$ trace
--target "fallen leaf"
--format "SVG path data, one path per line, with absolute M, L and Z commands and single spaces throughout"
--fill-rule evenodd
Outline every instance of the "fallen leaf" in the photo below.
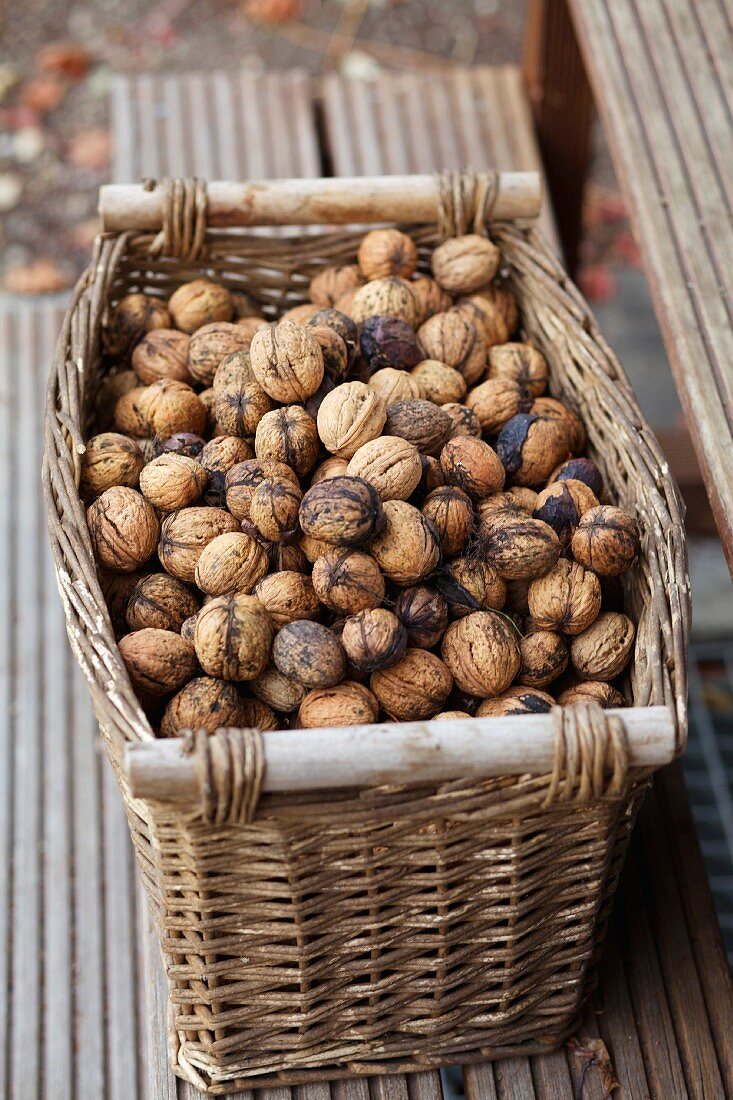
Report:
M 91 58 L 86 49 L 77 43 L 66 41 L 49 43 L 40 49 L 36 57 L 39 69 L 43 72 L 62 75 L 72 80 L 80 80 L 85 76 L 91 66 Z
M 18 294 L 39 294 L 57 292 L 69 286 L 71 281 L 52 258 L 42 257 L 26 265 L 15 265 L 7 270 L 4 281 L 6 292 Z
M 616 293 L 616 282 L 613 272 L 605 265 L 599 263 L 586 265 L 578 273 L 578 283 L 583 293 L 590 301 L 599 302 L 606 302 L 612 300 Z
M 579 1100 L 583 1098 L 583 1085 L 586 1075 L 593 1067 L 597 1068 L 600 1078 L 604 1100 L 609 1097 L 620 1086 L 615 1074 L 607 1047 L 601 1039 L 588 1038 L 590 1039 L 571 1039 L 567 1044 L 568 1048 L 573 1052 L 574 1056 L 585 1062 L 582 1072 L 581 1081 L 581 1087 L 578 1094 Z
M 67 160 L 76 167 L 98 172 L 102 172 L 109 166 L 111 154 L 111 137 L 109 131 L 101 127 L 93 127 L 76 134 L 69 142 L 67 148 Z
M 65 92 L 65 87 L 59 80 L 51 76 L 46 76 L 29 81 L 22 88 L 20 94 L 20 104 L 40 114 L 48 113 L 58 106 L 64 98 Z
M 19 202 L 23 192 L 23 181 L 21 177 L 14 173 L 5 172 L 7 173 L 0 173 L 0 211 L 4 212 L 13 209 Z
M 301 6 L 300 0 L 244 0 L 241 7 L 242 12 L 248 18 L 256 22 L 268 24 L 275 24 L 289 22 L 298 18 Z

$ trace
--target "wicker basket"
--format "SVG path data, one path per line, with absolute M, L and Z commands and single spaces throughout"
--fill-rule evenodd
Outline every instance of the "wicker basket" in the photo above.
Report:
M 612 713 L 571 708 L 540 716 L 294 734 L 236 731 L 157 742 L 130 686 L 99 586 L 77 485 L 94 392 L 101 376 L 100 329 L 108 305 L 133 288 L 162 296 L 201 273 L 259 298 L 267 311 L 304 300 L 309 277 L 324 263 L 353 262 L 360 234 L 333 223 L 433 221 L 409 229 L 423 251 L 447 231 L 460 231 L 491 213 L 516 214 L 502 179 L 328 181 L 327 202 L 311 181 L 241 187 L 207 206 L 201 185 L 179 182 L 152 191 L 138 188 L 120 216 L 108 214 L 108 225 L 135 229 L 103 234 L 67 313 L 48 390 L 44 479 L 52 548 L 71 644 L 88 679 L 101 732 L 121 786 L 141 871 L 158 927 L 170 986 L 171 1049 L 177 1072 L 212 1095 L 239 1088 L 435 1066 L 549 1049 L 570 1033 L 589 984 L 634 818 L 652 770 L 683 749 L 685 733 L 685 656 L 690 608 L 680 501 L 658 446 L 636 405 L 632 391 L 581 297 L 533 228 L 495 219 L 490 227 L 520 305 L 523 327 L 551 364 L 551 391 L 580 412 L 610 495 L 636 512 L 642 533 L 642 557 L 625 580 L 626 605 L 639 627 L 627 686 L 630 709 Z M 323 222 L 321 228 L 274 236 L 244 230 L 237 222 L 293 222 Z

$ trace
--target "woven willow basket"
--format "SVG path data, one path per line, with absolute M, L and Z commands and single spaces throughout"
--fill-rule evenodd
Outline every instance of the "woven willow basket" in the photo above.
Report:
M 520 304 L 523 333 L 542 350 L 551 365 L 551 391 L 581 413 L 610 496 L 637 514 L 643 553 L 624 581 L 627 609 L 637 623 L 635 656 L 627 680 L 628 711 L 558 709 L 551 715 L 301 733 L 238 731 L 157 742 L 126 676 L 99 585 L 78 488 L 83 439 L 90 433 L 94 393 L 104 369 L 99 334 L 107 308 L 127 292 L 138 289 L 165 298 L 180 284 L 202 274 L 259 298 L 268 314 L 305 299 L 309 278 L 324 263 L 353 263 L 360 233 L 332 225 L 373 221 L 432 222 L 410 226 L 424 266 L 440 232 L 460 230 L 489 214 L 521 212 L 504 180 L 490 179 L 478 203 L 476 180 L 454 179 L 446 187 L 426 177 L 413 180 L 300 181 L 252 187 L 211 185 L 208 214 L 202 187 L 178 182 L 163 190 L 117 189 L 108 224 L 133 228 L 102 235 L 65 318 L 48 391 L 44 480 L 52 547 L 71 643 L 88 680 L 102 735 L 122 790 L 137 856 L 158 929 L 169 981 L 171 1053 L 177 1072 L 212 1095 L 239 1088 L 427 1067 L 551 1049 L 571 1031 L 590 981 L 635 815 L 652 770 L 682 750 L 685 736 L 685 659 L 689 617 L 688 584 L 680 502 L 665 461 L 583 299 L 534 229 L 511 219 L 491 222 L 507 278 Z M 298 221 L 331 224 L 274 237 L 224 224 Z

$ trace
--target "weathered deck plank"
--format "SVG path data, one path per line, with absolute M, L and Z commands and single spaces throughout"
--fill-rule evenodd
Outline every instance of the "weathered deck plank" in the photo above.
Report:
M 723 43 L 730 44 L 731 18 L 722 5 L 660 0 L 568 0 L 617 174 L 634 224 L 664 341 L 727 557 L 733 571 L 733 375 L 730 366 L 733 356 L 733 85 Z

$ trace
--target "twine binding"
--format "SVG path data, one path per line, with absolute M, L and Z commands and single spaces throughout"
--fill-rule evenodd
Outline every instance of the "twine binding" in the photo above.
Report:
M 441 240 L 471 232 L 484 235 L 491 219 L 498 192 L 499 173 L 494 171 L 479 173 L 445 171 L 437 174 L 439 192 L 438 233 Z
M 556 756 L 551 774 L 435 785 L 261 796 L 262 746 L 258 732 L 225 730 L 208 740 L 193 732 L 187 745 L 201 763 L 202 802 L 193 814 L 163 803 L 126 800 L 131 833 L 158 927 L 170 980 L 172 1044 L 177 1072 L 216 1094 L 377 1072 L 407 1071 L 549 1048 L 568 1035 L 587 992 L 629 835 L 648 775 L 629 767 L 622 723 L 599 710 L 557 712 Z M 73 297 L 57 347 L 47 398 L 43 479 L 54 565 L 63 585 L 68 630 L 87 676 L 108 753 L 118 774 L 125 742 L 154 738 L 120 657 L 96 571 L 78 487 L 78 440 L 92 434 L 95 391 L 108 366 L 100 353 L 103 311 L 132 289 L 166 298 L 181 284 L 203 274 L 231 289 L 252 292 L 269 316 L 306 299 L 309 279 L 326 264 L 354 263 L 361 233 L 347 228 L 278 236 L 208 229 L 203 262 L 204 187 L 172 180 L 166 223 L 151 255 L 151 234 L 104 235 Z M 642 532 L 641 560 L 625 580 L 627 605 L 638 626 L 627 692 L 639 704 L 672 703 L 677 709 L 680 750 L 684 742 L 689 602 L 681 505 L 662 453 L 636 406 L 633 393 L 582 299 L 536 230 L 493 222 L 492 233 L 521 310 L 523 332 L 550 361 L 552 392 L 581 413 L 610 497 L 635 512 Z M 423 254 L 443 236 L 469 228 L 482 230 L 492 211 L 491 178 L 443 176 L 441 225 L 409 228 Z

